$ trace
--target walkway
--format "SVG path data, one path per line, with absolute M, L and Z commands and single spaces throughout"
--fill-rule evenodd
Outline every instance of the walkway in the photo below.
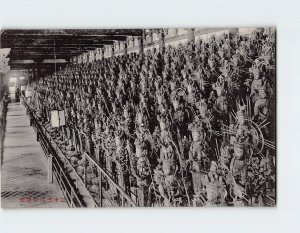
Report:
M 34 130 L 29 124 L 29 120 L 26 115 L 24 107 L 19 103 L 10 103 L 8 107 L 6 133 L 4 143 L 4 147 L 3 164 L 1 170 L 1 207 L 4 208 L 29 208 L 50 208 L 54 207 L 59 208 L 68 206 L 59 187 L 55 182 L 51 184 L 47 182 L 47 160 L 40 145 L 36 140 L 36 135 Z

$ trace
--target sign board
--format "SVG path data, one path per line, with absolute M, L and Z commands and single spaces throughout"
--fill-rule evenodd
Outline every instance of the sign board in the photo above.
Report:
M 51 111 L 51 126 L 54 127 L 59 127 L 65 125 L 65 115 L 64 110 L 55 110 Z
M 25 93 L 25 97 L 31 97 L 32 95 L 32 91 L 30 90 L 26 90 Z M 22 89 L 21 88 L 21 90 L 22 90 Z
M 53 110 L 55 111 L 51 111 L 51 126 L 54 127 L 59 127 L 59 115 L 58 110 Z
M 59 111 L 57 112 L 59 112 L 60 126 L 61 126 L 65 125 L 65 111 L 63 110 Z

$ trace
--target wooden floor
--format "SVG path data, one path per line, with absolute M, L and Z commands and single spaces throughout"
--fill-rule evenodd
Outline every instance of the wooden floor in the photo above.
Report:
M 1 208 L 44 208 L 42 207 L 50 208 L 54 207 L 59 208 L 68 206 L 60 189 L 56 182 L 52 183 L 47 183 L 47 160 L 40 145 L 36 140 L 36 133 L 30 125 L 23 106 L 18 102 L 8 104 L 7 123 L 4 143 L 3 164 L 1 170 Z

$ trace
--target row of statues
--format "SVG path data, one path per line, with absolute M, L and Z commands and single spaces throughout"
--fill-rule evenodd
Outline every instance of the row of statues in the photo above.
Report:
M 30 98 L 30 104 L 39 118 L 76 168 L 78 173 L 82 175 L 86 169 L 85 181 L 88 188 L 96 196 L 99 191 L 98 172 L 83 156 L 84 152 L 94 156 L 97 160 L 123 190 L 135 200 L 138 206 L 258 206 L 274 205 L 275 201 L 275 81 L 275 31 L 259 27 L 250 34 L 244 35 L 230 33 L 219 36 L 211 36 L 208 41 L 201 40 L 173 47 L 166 47 L 164 51 L 149 50 L 143 54 L 129 54 L 84 64 L 72 64 L 54 74 L 42 78 L 37 82 L 30 85 L 34 95 Z M 59 128 L 53 128 L 50 124 L 50 114 L 51 110 L 65 110 L 66 125 Z M 104 187 L 105 196 L 118 203 L 116 191 L 109 184 Z

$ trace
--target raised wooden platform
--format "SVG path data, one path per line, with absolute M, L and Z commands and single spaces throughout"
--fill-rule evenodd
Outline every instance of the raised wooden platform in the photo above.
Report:
M 68 207 L 67 203 L 61 190 L 56 182 L 52 183 L 47 183 L 47 160 L 42 149 L 40 144 L 36 140 L 36 135 L 32 127 L 30 126 L 28 117 L 26 115 L 24 107 L 19 103 L 10 103 L 8 106 L 6 132 L 4 144 L 3 164 L 1 170 L 1 208 L 14 208 L 25 207 L 36 208 Z

